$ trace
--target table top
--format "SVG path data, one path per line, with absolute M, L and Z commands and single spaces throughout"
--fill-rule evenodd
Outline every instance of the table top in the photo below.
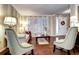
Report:
M 51 35 L 53 36 L 48 35 L 46 36 L 34 36 L 37 37 L 56 37 L 67 36 L 65 35 Z
M 38 36 L 35 38 L 46 38 L 51 36 Z

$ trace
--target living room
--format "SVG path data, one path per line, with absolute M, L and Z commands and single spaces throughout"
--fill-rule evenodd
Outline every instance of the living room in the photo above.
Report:
M 74 48 L 75 46 L 76 39 L 78 31 L 77 34 L 76 32 L 78 28 L 75 28 L 79 26 L 78 19 L 78 5 L 70 4 L 1 4 L 0 7 L 0 23 L 1 33 L 3 33 L 0 40 L 1 43 L 0 44 L 1 45 L 0 48 L 0 53 L 3 55 L 15 55 L 22 54 L 26 55 L 30 54 L 37 55 L 71 55 L 69 54 L 74 55 L 79 54 L 78 47 L 76 48 Z M 65 42 L 67 41 L 63 41 L 65 40 L 69 40 L 67 42 L 66 44 L 57 45 L 59 44 L 54 45 L 55 41 L 59 43 L 60 42 L 66 43 Z M 70 32 L 72 31 L 73 32 L 69 35 L 71 36 L 72 36 L 73 40 L 73 42 L 70 37 L 69 38 L 65 38 L 68 37 Z M 65 47 L 61 45 L 66 45 L 67 45 L 67 47 L 65 46 Z M 72 48 L 68 48 L 70 47 L 72 46 Z M 69 46 L 68 46 L 69 44 L 71 45 Z M 62 40 L 59 39 L 64 39 Z M 70 43 L 68 43 L 69 42 L 70 40 Z M 65 49 L 60 49 L 63 48 Z M 75 18 L 75 22 L 74 20 Z M 75 33 L 73 33 L 74 31 Z M 16 37 L 17 35 L 17 39 Z

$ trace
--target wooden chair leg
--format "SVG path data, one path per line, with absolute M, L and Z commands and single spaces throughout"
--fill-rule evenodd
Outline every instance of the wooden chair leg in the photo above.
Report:
M 54 53 L 55 51 L 56 46 L 54 44 L 53 51 Z
M 67 50 L 67 54 L 70 55 L 70 50 Z
M 32 48 L 31 53 L 33 56 L 34 54 L 34 50 Z

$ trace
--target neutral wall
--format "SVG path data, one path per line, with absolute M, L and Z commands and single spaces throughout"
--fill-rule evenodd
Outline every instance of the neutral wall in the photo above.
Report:
M 9 27 L 8 26 L 4 24 L 4 18 L 7 16 L 11 16 L 16 18 L 17 23 L 18 25 L 18 22 L 20 15 L 11 5 L 7 4 L 0 4 L 0 24 L 4 25 L 5 27 Z M 17 32 L 17 30 L 18 26 L 16 25 L 17 26 L 13 27 Z

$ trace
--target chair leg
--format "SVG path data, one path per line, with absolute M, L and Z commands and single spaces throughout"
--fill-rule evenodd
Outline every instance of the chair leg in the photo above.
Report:
M 33 56 L 34 54 L 34 50 L 32 48 L 31 53 Z
M 56 46 L 54 44 L 53 51 L 54 53 L 55 51 Z
M 70 50 L 67 50 L 67 54 L 70 55 Z

